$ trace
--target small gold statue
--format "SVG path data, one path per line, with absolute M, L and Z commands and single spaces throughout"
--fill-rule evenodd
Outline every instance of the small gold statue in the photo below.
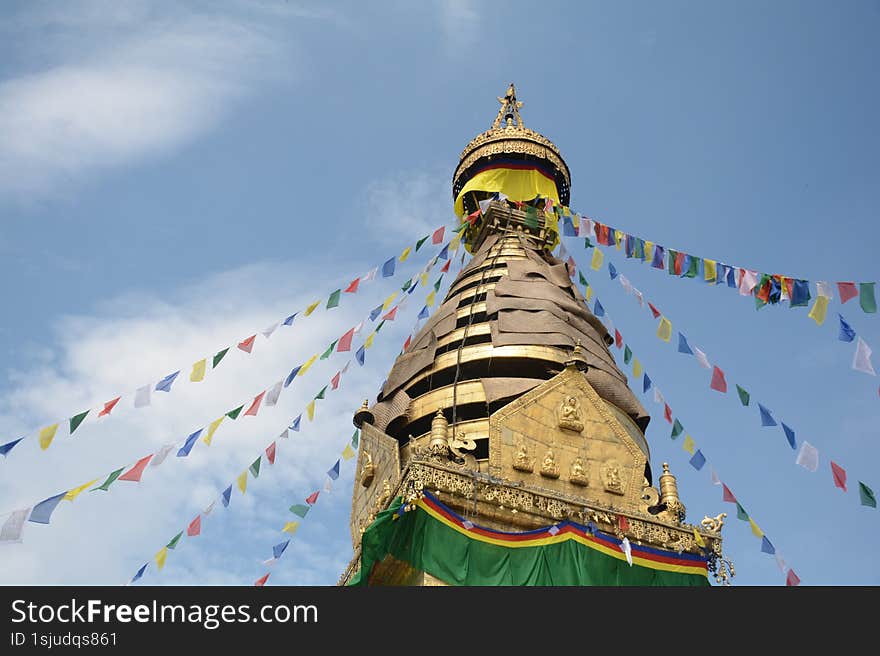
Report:
M 514 462 L 513 467 L 515 470 L 532 473 L 534 466 L 531 459 L 525 442 L 519 442 L 518 449 Z
M 392 491 L 389 480 L 387 478 L 383 480 L 383 485 L 382 490 L 376 499 L 374 506 L 374 513 L 377 514 L 382 511 L 391 499 Z
M 577 456 L 571 464 L 569 480 L 573 484 L 581 486 L 587 486 L 588 481 L 581 456 Z
M 623 495 L 624 493 L 623 487 L 620 476 L 619 464 L 614 460 L 609 460 L 604 466 L 602 470 L 605 490 L 614 494 Z
M 701 520 L 701 526 L 707 531 L 719 534 L 724 524 L 724 520 L 727 516 L 726 513 L 721 513 L 713 518 L 708 516 Z
M 369 487 L 373 481 L 375 472 L 375 468 L 370 453 L 364 450 L 364 457 L 360 475 L 360 482 L 365 487 Z
M 559 477 L 559 468 L 556 463 L 554 454 L 552 448 L 548 448 L 545 454 L 540 472 L 542 476 L 555 479 Z
M 576 397 L 568 394 L 560 406 L 558 416 L 558 428 L 571 430 L 577 432 L 583 432 L 584 425 L 581 419 L 579 409 L 579 403 Z

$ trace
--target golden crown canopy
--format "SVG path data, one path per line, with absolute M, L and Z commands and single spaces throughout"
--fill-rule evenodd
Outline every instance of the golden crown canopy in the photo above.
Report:
M 561 204 L 569 205 L 571 179 L 569 169 L 556 145 L 543 135 L 525 127 L 519 110 L 524 104 L 517 100 L 515 86 L 512 82 L 505 95 L 498 98 L 501 106 L 491 128 L 475 137 L 463 150 L 453 177 L 453 198 L 457 198 L 461 190 L 470 178 L 482 168 L 500 160 L 520 160 L 524 162 L 537 162 L 545 169 L 552 173 Z

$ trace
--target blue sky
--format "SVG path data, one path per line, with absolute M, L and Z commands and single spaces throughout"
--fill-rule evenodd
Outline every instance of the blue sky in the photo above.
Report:
M 876 71 L 880 6 L 875 2 L 671 3 L 545 3 L 457 1 L 305 4 L 265 1 L 222 3 L 3 3 L 0 30 L 0 283 L 6 310 L 0 326 L 0 434 L 11 438 L 176 370 L 325 295 L 451 218 L 450 179 L 464 144 L 491 123 L 508 82 L 516 81 L 526 124 L 557 142 L 572 171 L 572 208 L 619 228 L 695 254 L 750 268 L 817 280 L 876 280 L 878 149 Z M 877 379 L 850 370 L 853 347 L 837 341 L 834 320 L 817 328 L 802 309 L 772 307 L 756 312 L 749 299 L 616 258 L 615 265 L 714 361 L 823 454 L 818 473 L 798 468 L 780 430 L 760 427 L 757 412 L 708 389 L 708 372 L 655 338 L 656 323 L 604 273 L 589 276 L 617 325 L 712 464 L 803 580 L 812 584 L 878 584 L 880 573 L 867 547 L 878 539 L 878 511 L 860 507 L 853 486 L 861 478 L 880 492 Z M 122 583 L 240 472 L 344 361 L 329 361 L 250 423 L 225 427 L 213 446 L 156 470 L 141 483 L 60 506 L 50 527 L 28 525 L 23 544 L 3 547 L 0 580 L 5 583 Z M 185 384 L 146 412 L 125 408 L 104 424 L 88 424 L 44 453 L 24 447 L 0 464 L 0 510 L 17 508 L 82 483 L 202 425 L 324 347 L 388 294 L 396 281 L 378 282 L 338 308 L 258 343 L 252 358 L 235 358 L 200 387 Z M 248 584 L 261 575 L 291 505 L 319 486 L 351 432 L 350 413 L 378 387 L 421 305 L 411 308 L 320 409 L 309 430 L 279 446 L 278 463 L 170 557 L 162 573 L 148 572 L 143 583 Z M 653 402 L 645 403 L 654 416 L 648 434 L 655 471 L 669 461 L 692 520 L 726 511 L 725 550 L 737 566 L 737 584 L 778 585 L 784 577 L 703 473 L 692 472 Z M 348 559 L 349 466 L 274 567 L 270 584 L 333 584 Z M 869 345 L 880 344 L 877 318 L 848 303 L 843 312 Z M 851 487 L 846 495 L 833 487 L 826 454 L 848 469 Z M 589 254 L 568 244 L 586 267 Z M 410 261 L 407 276 L 426 262 Z

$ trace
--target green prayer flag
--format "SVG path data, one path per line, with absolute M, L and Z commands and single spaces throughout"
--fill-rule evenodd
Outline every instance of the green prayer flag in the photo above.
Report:
M 538 228 L 538 216 L 537 209 L 531 206 L 526 206 L 525 213 L 525 224 L 532 228 Z
M 585 238 L 585 249 L 592 248 L 594 247 L 589 238 Z
M 241 412 L 244 406 L 243 405 L 225 414 L 232 420 L 238 419 L 237 418 Z
M 91 491 L 94 491 L 100 489 L 104 491 L 108 491 L 110 486 L 122 473 L 125 469 L 125 466 L 111 473 L 102 485 L 92 489 Z
M 673 425 L 671 435 L 671 439 L 676 439 L 684 430 L 683 426 L 677 418 L 676 418 Z
M 324 399 L 325 397 L 325 392 L 328 386 L 324 386 L 320 391 L 314 398 L 315 399 Z
M 341 294 L 341 289 L 338 289 L 332 293 L 329 298 L 325 309 L 330 309 L 338 306 Z
M 748 406 L 750 401 L 750 394 L 745 390 L 737 384 L 736 387 L 739 398 L 743 406 Z
M 69 433 L 72 435 L 82 422 L 89 413 L 90 411 L 88 410 L 78 414 L 73 417 L 69 421 Z
M 696 278 L 699 272 L 699 268 L 700 258 L 696 256 L 691 255 L 689 259 L 689 266 L 688 270 L 684 273 L 685 277 L 692 278 Z
M 874 493 L 872 489 L 860 481 L 859 482 L 859 492 L 861 505 L 877 508 L 877 501 Z
M 219 352 L 213 356 L 213 361 L 212 368 L 216 368 L 216 367 L 220 362 L 229 350 L 229 346 Z
M 171 549 L 175 549 L 183 534 L 183 531 L 180 531 L 166 546 L 166 548 Z
M 385 320 L 382 320 L 378 325 L 375 331 L 375 333 L 378 333 L 381 329 L 384 324 L 385 324 Z
M 401 288 L 402 291 L 407 291 L 410 287 L 412 283 L 412 279 L 408 280 L 407 280 Z
M 675 261 L 677 253 L 674 249 L 668 249 L 668 273 L 671 275 L 675 275 Z
M 747 513 L 738 502 L 736 502 L 737 514 L 737 519 L 744 521 L 749 521 L 749 516 Z
M 426 236 L 421 239 L 417 241 L 415 248 L 415 252 L 418 252 L 420 248 L 424 243 L 430 236 L 431 235 L 427 236 Z
M 249 466 L 249 470 L 255 479 L 259 476 L 261 461 L 261 455 Z
M 869 313 L 877 313 L 877 308 L 874 290 L 875 282 L 863 282 L 859 283 L 860 291 L 860 305 L 864 312 Z
M 632 358 L 632 352 L 628 345 L 626 345 L 624 351 L 624 362 L 625 364 L 629 364 Z
M 322 360 L 329 358 L 336 346 L 338 339 L 333 341 L 328 348 L 320 357 L 321 361 Z
M 303 504 L 295 504 L 290 507 L 289 511 L 293 513 L 302 518 L 305 518 L 309 511 L 310 510 L 310 506 Z
M 359 431 L 355 430 L 352 437 L 351 443 L 352 447 L 357 448 L 359 444 Z
M 578 271 L 579 279 L 580 284 L 587 286 L 588 284 L 587 280 L 586 280 L 581 271 Z
M 434 290 L 435 292 L 439 292 L 443 276 L 441 275 L 434 285 Z

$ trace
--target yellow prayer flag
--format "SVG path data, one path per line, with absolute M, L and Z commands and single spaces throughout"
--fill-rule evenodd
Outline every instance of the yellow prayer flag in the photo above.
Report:
M 411 247 L 407 247 L 401 254 L 398 259 L 399 262 L 404 262 L 408 257 L 411 251 Z
M 571 217 L 572 219 L 572 224 L 576 231 L 579 231 L 580 217 L 577 213 L 572 213 Z M 566 207 L 564 211 L 568 209 Z
M 224 415 L 210 423 L 209 425 L 207 433 L 203 439 L 203 441 L 206 445 L 210 446 L 213 436 L 217 429 L 227 415 Z
M 77 496 L 86 489 L 90 487 L 100 479 L 94 479 L 87 483 L 80 486 L 72 489 L 67 492 L 63 500 L 74 501 Z
M 459 245 L 461 238 L 461 232 L 454 237 L 450 240 L 449 245 L 449 252 L 455 252 Z
M 694 454 L 695 442 L 691 436 L 686 434 L 685 439 L 681 447 L 687 452 L 692 455 Z
M 562 208 L 563 216 L 570 216 L 573 214 L 568 206 L 563 205 L 561 206 Z M 577 216 L 576 212 L 573 216 Z
M 42 450 L 46 450 L 50 445 L 57 431 L 58 425 L 57 423 L 42 429 L 39 434 L 39 442 Z
M 203 380 L 205 376 L 206 368 L 206 358 L 194 363 L 190 377 L 190 381 L 195 382 L 199 382 Z
M 638 359 L 634 357 L 633 360 L 633 376 L 637 379 L 641 377 L 642 371 L 642 366 Z
M 161 571 L 165 564 L 167 557 L 168 551 L 167 547 L 163 547 L 155 556 L 155 560 L 157 564 L 158 569 Z
M 649 262 L 653 260 L 653 255 L 654 243 L 650 241 L 645 241 L 644 246 L 645 260 Z
M 585 293 L 585 299 L 586 301 L 590 301 L 593 293 L 593 291 L 592 287 L 588 285 L 586 288 Z
M 346 461 L 352 459 L 356 455 L 350 444 L 346 446 L 342 453 L 343 457 Z
M 615 229 L 614 234 L 616 247 L 617 251 L 622 249 L 622 244 L 625 234 L 621 231 Z
M 597 247 L 595 246 L 591 262 L 591 268 L 596 271 L 600 271 L 604 257 L 602 251 Z
M 246 492 L 248 476 L 248 472 L 249 471 L 245 470 L 238 476 L 237 481 L 237 486 L 244 495 Z
M 704 540 L 700 534 L 698 533 L 696 528 L 694 527 L 693 531 L 696 544 L 701 547 L 705 547 L 706 545 L 705 541 Z
M 307 406 L 307 412 L 308 418 L 311 422 L 314 418 L 315 410 L 315 401 L 314 399 L 309 402 Z
M 382 307 L 383 311 L 388 309 L 389 308 L 391 304 L 397 296 L 397 292 L 395 292 L 387 298 L 383 303 Z
M 320 303 L 321 301 L 319 300 L 317 301 L 316 301 L 312 304 L 308 306 L 304 313 L 304 316 L 309 316 L 317 307 Z
M 433 306 L 435 302 L 435 292 L 431 291 L 429 295 L 426 298 L 426 306 L 429 307 L 433 307 Z
M 428 282 L 428 272 L 426 271 L 420 274 L 420 279 L 422 286 L 427 286 Z
M 311 366 L 317 359 L 319 355 L 315 354 L 304 364 L 303 364 L 298 373 L 298 377 L 304 375 Z
M 364 343 L 364 347 L 368 349 L 369 348 L 373 345 L 374 338 L 376 333 L 372 332 L 365 341 Z
M 665 316 L 661 316 L 660 324 L 659 324 L 657 333 L 657 337 L 666 342 L 669 342 L 671 337 L 672 331 L 672 324 Z
M 813 307 L 809 311 L 808 316 L 815 321 L 817 325 L 821 326 L 825 322 L 829 299 L 825 296 L 819 296 L 816 297 Z
M 716 261 L 704 258 L 703 260 L 704 264 L 704 277 L 705 281 L 712 282 L 716 281 Z
M 299 526 L 300 522 L 296 521 L 287 522 L 282 530 L 283 531 L 291 534 L 295 534 Z
M 751 518 L 749 518 L 750 527 L 753 534 L 757 537 L 763 537 L 763 532 Z

